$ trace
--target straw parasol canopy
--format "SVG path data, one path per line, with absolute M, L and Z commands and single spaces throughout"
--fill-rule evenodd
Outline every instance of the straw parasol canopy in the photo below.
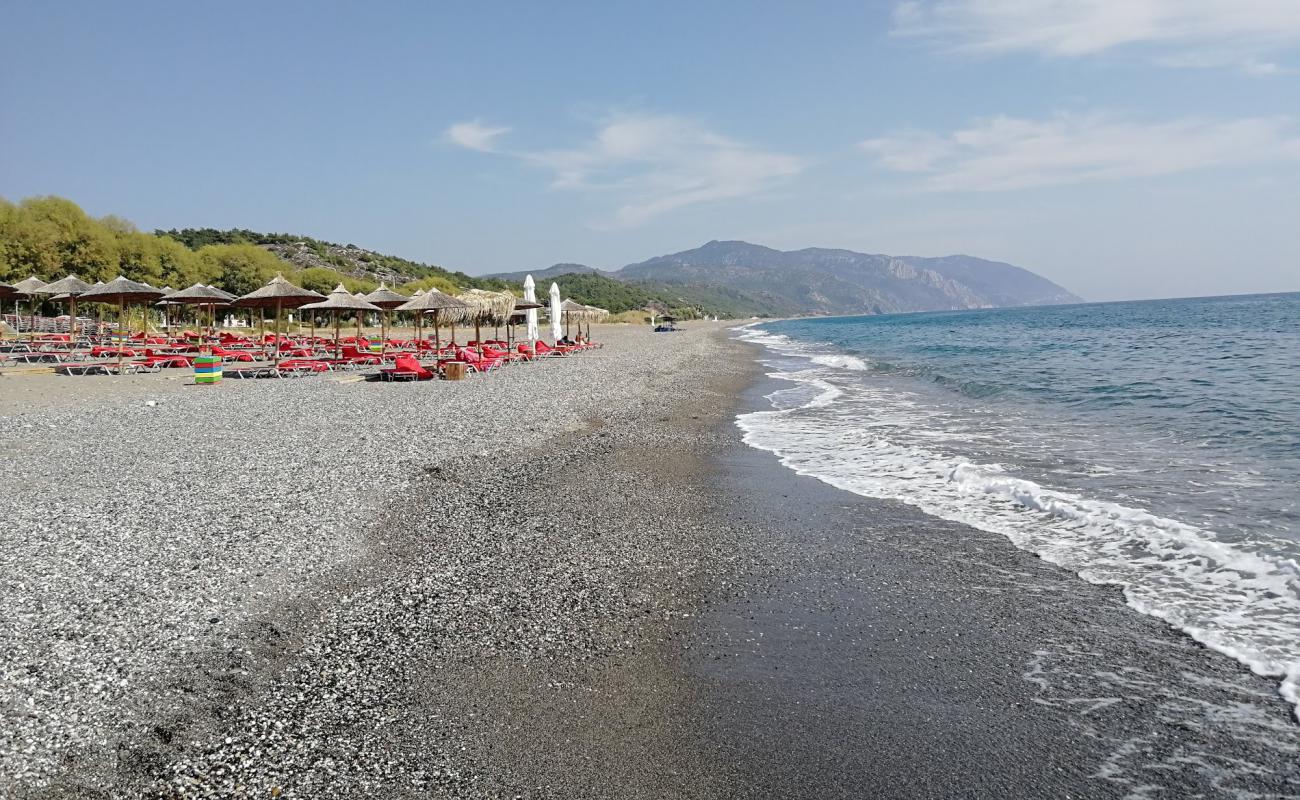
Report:
M 174 290 L 163 298 L 161 302 L 170 305 L 192 305 L 210 308 L 212 317 L 212 326 L 215 327 L 215 315 L 217 306 L 229 305 L 235 297 L 229 293 L 200 283 L 196 283 L 186 289 Z
M 543 304 L 526 299 L 517 301 L 507 323 L 507 336 L 508 342 L 512 347 L 514 342 L 514 325 L 523 323 L 529 326 L 527 333 L 529 334 L 531 342 L 536 343 L 531 334 L 536 332 L 536 325 L 537 309 L 542 308 Z M 524 297 L 527 298 L 527 290 Z
M 31 296 L 39 292 L 46 284 L 35 277 L 36 276 L 32 276 L 13 285 L 13 288 L 16 293 Z
M 174 291 L 164 297 L 164 301 L 173 304 L 213 305 L 228 304 L 233 298 L 230 294 L 197 282 L 188 288 Z
M 152 301 L 162 297 L 164 293 L 160 290 L 146 284 L 126 279 L 123 275 L 118 277 L 102 285 L 93 286 L 79 296 L 84 301 L 90 301 L 104 303 L 139 303 Z
M 335 331 L 335 357 L 340 358 L 340 347 L 338 313 L 347 310 L 360 312 L 367 311 L 382 311 L 379 307 L 362 298 L 349 293 L 341 282 L 324 300 L 301 306 L 302 310 L 329 310 L 333 316 Z
M 456 296 L 473 309 L 473 320 L 475 327 L 475 339 L 479 353 L 482 354 L 481 323 L 486 321 L 497 325 L 508 320 L 516 304 L 516 297 L 508 292 L 497 292 L 479 289 L 469 289 Z
M 457 298 L 473 309 L 473 315 L 480 320 L 502 320 L 507 318 L 515 307 L 517 301 L 514 295 L 508 292 L 498 292 L 479 289 L 468 289 L 459 294 Z
M 382 322 L 381 339 L 381 356 L 386 349 L 388 338 L 389 312 L 408 302 L 410 298 L 387 288 L 385 284 L 381 282 L 380 287 L 363 297 L 369 302 L 382 309 L 381 318 Z
M 31 305 L 32 327 L 32 332 L 34 335 L 35 323 L 35 312 L 36 308 L 35 297 L 40 293 L 39 290 L 45 286 L 45 283 L 34 276 L 29 277 L 13 285 L 14 294 L 22 296 L 29 300 Z M 15 315 L 17 315 L 17 301 L 15 301 Z
M 450 322 L 453 326 L 455 322 L 469 319 L 474 312 L 473 308 L 456 297 L 444 293 L 432 287 L 428 292 L 417 292 L 409 301 L 400 306 L 396 310 L 415 312 L 417 321 L 417 342 L 422 341 L 422 332 L 423 318 L 425 314 L 432 314 L 434 318 L 435 336 L 435 349 L 440 349 L 440 337 L 438 327 L 440 321 Z
M 364 296 L 365 300 L 382 309 L 386 309 L 390 310 L 395 309 L 409 301 L 411 298 L 391 290 L 381 283 L 377 289 Z
M 282 308 L 297 308 L 321 299 L 321 294 L 295 285 L 284 278 L 282 274 L 278 274 L 265 285 L 254 291 L 234 299 L 231 306 L 250 308 L 275 308 L 276 365 L 279 363 L 280 343 L 280 321 Z M 264 321 L 262 328 L 263 349 L 265 353 Z
M 92 285 L 79 279 L 75 274 L 70 274 L 64 278 L 48 284 L 36 290 L 39 293 L 59 296 L 51 299 L 66 300 L 70 303 L 70 318 L 69 331 L 74 341 L 76 336 L 77 306 L 78 297 L 91 289 Z
M 80 295 L 80 300 L 102 303 L 117 303 L 119 307 L 119 333 L 125 333 L 125 306 L 131 303 L 146 303 L 157 299 L 162 296 L 163 292 L 146 284 L 133 281 L 120 276 L 102 285 L 96 285 Z M 120 366 L 122 358 L 122 348 L 118 347 L 118 361 Z

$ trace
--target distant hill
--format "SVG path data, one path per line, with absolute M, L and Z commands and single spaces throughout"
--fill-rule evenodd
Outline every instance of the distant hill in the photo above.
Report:
M 884 313 L 1072 303 L 1081 299 L 1057 284 L 1018 266 L 962 255 L 931 258 L 866 254 L 847 250 L 815 248 L 781 251 L 741 241 L 712 241 L 698 248 L 651 259 L 606 272 L 579 264 L 558 264 L 532 273 L 542 293 L 550 281 L 557 280 L 566 296 L 614 310 L 642 307 L 649 302 L 723 316 Z M 511 272 L 489 277 L 520 283 L 528 272 Z
M 739 241 L 711 241 L 702 247 L 625 266 L 613 275 L 627 282 L 689 287 L 693 290 L 729 291 L 750 301 L 757 314 L 818 314 L 887 313 L 1079 302 L 1077 295 L 1023 268 L 968 256 L 934 258 L 900 257 L 815 248 L 787 252 Z
M 522 283 L 528 274 L 532 274 L 536 282 L 540 283 L 544 280 L 550 280 L 565 275 L 603 275 L 608 276 L 610 273 L 585 265 L 573 263 L 558 263 L 549 267 L 538 270 L 488 274 L 482 277 L 502 280 L 514 283 Z
M 298 234 L 278 233 L 262 233 L 244 229 L 187 228 L 155 231 L 155 235 L 176 240 L 193 250 L 212 244 L 252 244 L 265 249 L 296 269 L 313 269 L 334 271 L 346 276 L 371 283 L 385 282 L 391 286 L 434 279 L 444 286 L 502 289 L 509 288 L 509 282 L 485 277 L 478 277 L 365 249 L 352 244 L 337 244 Z

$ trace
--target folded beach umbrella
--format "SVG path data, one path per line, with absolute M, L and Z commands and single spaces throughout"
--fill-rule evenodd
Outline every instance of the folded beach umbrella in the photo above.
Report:
M 490 291 L 479 289 L 468 289 L 459 294 L 457 298 L 471 307 L 473 320 L 475 325 L 475 339 L 478 352 L 482 356 L 481 324 L 486 321 L 499 324 L 507 319 L 515 307 L 516 299 L 512 293 Z
M 92 288 L 91 284 L 80 280 L 75 274 L 71 274 L 66 277 L 57 281 L 47 284 L 35 291 L 42 294 L 61 296 L 53 299 L 67 299 L 70 305 L 70 325 L 69 329 L 71 337 L 75 341 L 76 337 L 77 303 L 78 297 Z
M 276 357 L 275 362 L 278 367 L 280 351 L 280 323 L 282 308 L 298 308 L 323 298 L 319 293 L 297 286 L 285 279 L 282 274 L 278 274 L 264 286 L 256 290 L 231 301 L 232 306 L 250 308 L 275 308 L 276 313 L 275 324 Z M 265 355 L 264 321 L 262 328 L 263 351 Z
M 117 303 L 119 310 L 119 333 L 126 334 L 125 311 L 127 305 L 133 303 L 146 303 L 156 300 L 162 296 L 163 292 L 146 284 L 128 280 L 123 275 L 102 285 L 95 285 L 80 295 L 82 302 Z M 117 350 L 119 368 L 122 360 L 122 349 L 120 345 Z
M 353 295 L 340 283 L 324 300 L 301 306 L 302 310 L 328 310 L 332 313 L 335 331 L 335 358 L 341 358 L 338 312 L 348 310 L 360 312 L 369 311 L 381 311 L 378 307 L 365 300 Z
M 549 292 L 549 306 L 548 311 L 553 342 L 557 342 L 562 338 L 561 321 L 562 316 L 560 291 L 557 283 L 552 282 Z
M 382 310 L 381 318 L 382 322 L 381 335 L 381 356 L 386 348 L 388 336 L 388 328 L 389 312 L 408 302 L 411 298 L 388 289 L 382 282 L 377 289 L 366 295 L 364 299 Z
M 527 334 L 530 344 L 534 344 L 540 335 L 538 323 L 538 313 L 536 309 L 542 307 L 538 303 L 536 308 L 528 309 L 526 314 L 527 324 Z M 527 303 L 537 303 L 535 281 L 530 273 L 525 277 L 523 300 Z
M 418 292 L 407 302 L 397 308 L 397 310 L 415 312 L 417 324 L 417 351 L 422 340 L 422 321 L 425 314 L 432 314 L 435 328 L 435 351 L 440 350 L 440 339 L 438 327 L 440 320 L 454 324 L 457 320 L 467 319 L 472 311 L 468 305 L 457 298 L 440 291 L 432 287 L 428 292 L 422 293 Z

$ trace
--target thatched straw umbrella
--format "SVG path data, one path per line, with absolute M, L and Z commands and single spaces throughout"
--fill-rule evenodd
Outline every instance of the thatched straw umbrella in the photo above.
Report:
M 30 277 L 12 285 L 16 295 L 24 297 L 30 301 L 32 323 L 30 332 L 34 337 L 36 324 L 36 304 L 35 299 L 46 284 L 34 276 Z M 15 301 L 15 317 L 19 316 L 17 310 L 17 301 Z
M 415 312 L 417 327 L 416 340 L 418 353 L 422 340 L 422 328 L 424 315 L 429 313 L 433 314 L 435 331 L 435 351 L 440 350 L 440 338 L 438 326 L 440 321 L 454 322 L 458 320 L 468 319 L 474 310 L 467 304 L 455 297 L 446 294 L 436 289 L 430 289 L 426 293 L 416 296 L 396 309 Z
M 276 356 L 275 363 L 277 367 L 280 359 L 280 321 L 282 308 L 298 308 L 323 298 L 323 296 L 316 292 L 296 286 L 285 279 L 282 274 L 278 274 L 261 288 L 237 298 L 231 302 L 231 306 L 262 309 L 274 307 L 276 312 L 275 325 Z M 263 354 L 265 354 L 264 320 L 262 326 Z
M 163 295 L 161 291 L 146 284 L 128 280 L 123 275 L 101 286 L 96 285 L 80 295 L 82 301 L 105 303 L 116 302 L 119 308 L 119 332 L 124 333 L 126 328 L 125 311 L 127 303 L 146 303 L 157 299 Z M 123 353 L 124 340 L 117 346 L 118 364 L 120 370 Z
M 579 324 L 579 333 L 581 336 L 581 321 L 587 317 L 585 316 L 589 313 L 586 306 L 571 299 L 565 299 L 561 306 L 561 312 L 564 322 L 564 330 L 566 339 L 569 335 L 571 321 L 577 320 Z
M 67 299 L 70 305 L 70 326 L 69 330 L 71 338 L 75 343 L 76 338 L 77 304 L 78 297 L 91 289 L 92 285 L 79 279 L 75 274 L 71 274 L 66 277 L 57 281 L 45 285 L 35 291 L 42 294 L 62 296 L 56 299 Z
M 601 321 L 609 316 L 610 312 L 606 309 L 589 305 L 584 305 L 587 312 L 585 318 L 587 322 L 587 329 L 586 338 L 589 343 L 591 340 L 591 323 L 594 321 Z
M 234 298 L 228 293 L 200 283 L 196 283 L 186 289 L 175 291 L 164 297 L 164 301 L 170 305 L 194 305 L 199 307 L 200 311 L 205 307 L 211 308 L 212 324 L 215 329 L 215 311 L 217 306 L 229 305 Z M 201 349 L 206 347 L 206 341 L 200 345 Z
M 482 355 L 481 322 L 488 321 L 498 324 L 508 318 L 517 303 L 514 295 L 508 292 L 497 292 L 478 289 L 469 289 L 456 296 L 458 299 L 470 306 L 473 311 L 472 319 L 475 325 L 475 339 L 479 354 Z
M 356 333 L 357 345 L 359 346 L 363 335 L 362 330 L 364 317 L 364 313 L 358 309 L 355 319 L 356 323 Z M 356 299 L 366 302 L 369 302 L 363 293 L 359 291 L 351 295 Z
M 524 299 L 516 302 L 515 307 L 507 322 L 508 345 L 513 347 L 514 341 L 514 324 L 523 323 L 527 325 L 530 333 L 536 330 L 536 321 L 537 309 L 542 308 L 542 304 Z M 535 339 L 530 341 L 530 346 L 535 345 Z
M 381 358 L 385 351 L 387 342 L 389 314 L 391 310 L 396 309 L 408 302 L 410 298 L 388 289 L 382 282 L 379 287 L 364 297 L 365 300 L 380 308 L 382 324 L 381 331 Z
M 332 313 L 335 333 L 335 359 L 341 358 L 341 350 L 338 311 L 351 310 L 361 313 L 365 311 L 380 311 L 378 307 L 349 293 L 341 283 L 322 301 L 302 306 L 302 310 L 328 310 Z

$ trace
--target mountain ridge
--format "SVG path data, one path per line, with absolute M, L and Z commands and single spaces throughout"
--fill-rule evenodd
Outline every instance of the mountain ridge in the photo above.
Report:
M 722 302 L 730 313 L 765 315 L 887 313 L 1078 303 L 1081 299 L 1059 285 L 1023 267 L 962 254 L 936 257 L 898 256 L 863 253 L 845 249 L 811 247 L 787 252 L 739 240 L 712 240 L 697 248 L 655 257 L 608 271 L 577 264 L 559 264 L 532 273 L 538 281 L 570 274 L 596 275 L 631 286 L 659 292 L 677 292 L 685 301 L 697 296 L 705 300 L 698 305 Z M 523 280 L 525 271 L 484 276 L 508 280 Z

